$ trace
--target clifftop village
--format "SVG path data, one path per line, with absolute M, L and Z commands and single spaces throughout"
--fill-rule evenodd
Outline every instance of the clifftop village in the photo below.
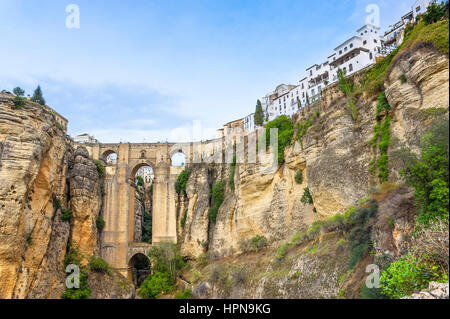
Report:
M 413 3 L 410 11 L 403 15 L 382 34 L 379 27 L 371 24 L 367 24 L 358 29 L 355 34 L 334 49 L 328 57 L 320 62 L 309 67 L 305 70 L 306 74 L 296 85 L 286 84 L 279 84 L 273 92 L 269 92 L 263 97 L 259 99 L 263 114 L 263 122 L 266 123 L 273 120 L 282 115 L 291 116 L 304 107 L 321 99 L 322 95 L 322 90 L 338 81 L 337 71 L 340 69 L 348 76 L 370 67 L 396 49 L 403 41 L 404 30 L 409 23 L 414 23 L 419 15 L 425 13 L 429 5 L 437 0 L 418 0 Z M 218 130 L 218 138 L 230 135 L 250 134 L 259 126 L 255 122 L 255 114 L 254 112 L 242 118 L 229 122 Z M 94 137 L 87 134 L 82 134 L 73 138 L 76 143 L 98 143 Z

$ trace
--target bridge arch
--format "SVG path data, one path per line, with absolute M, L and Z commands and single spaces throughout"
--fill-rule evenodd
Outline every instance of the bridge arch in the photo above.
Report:
M 171 166 L 175 167 L 179 167 L 182 166 L 182 167 L 186 166 L 186 161 L 187 157 L 181 149 L 177 151 L 173 151 L 171 154 L 170 161 L 171 159 Z
M 101 156 L 101 160 L 102 160 L 108 165 L 115 165 L 117 164 L 118 154 L 116 151 L 109 149 L 105 151 L 104 151 Z
M 132 281 L 137 289 L 151 272 L 151 263 L 149 257 L 143 252 L 137 252 L 129 258 L 128 265 L 128 278 Z

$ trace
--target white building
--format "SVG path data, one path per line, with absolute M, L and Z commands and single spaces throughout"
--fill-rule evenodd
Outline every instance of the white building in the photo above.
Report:
M 408 23 L 411 23 L 414 19 L 413 15 L 413 11 L 411 11 L 406 14 L 402 16 L 400 20 L 394 24 L 389 26 L 389 29 L 385 33 L 382 39 L 382 55 L 385 56 L 389 54 L 399 46 L 403 40 L 403 31 L 406 27 Z
M 154 175 L 153 170 L 152 168 L 148 166 L 143 166 L 145 167 L 142 167 L 137 171 L 135 176 L 137 177 L 138 176 L 142 177 L 144 181 L 144 183 L 148 184 L 152 183 L 154 179 Z
M 335 48 L 334 51 L 326 60 L 319 64 L 315 64 L 306 69 L 306 76 L 300 80 L 298 85 L 289 85 L 281 84 L 276 88 L 274 92 L 269 93 L 261 100 L 265 114 L 265 120 L 270 121 L 282 115 L 291 116 L 301 108 L 312 103 L 321 98 L 322 89 L 338 80 L 337 73 L 340 68 L 347 76 L 357 72 L 376 63 L 378 58 L 381 58 L 387 55 L 400 45 L 403 40 L 403 31 L 408 23 L 415 21 L 418 15 L 425 13 L 429 5 L 436 0 L 416 0 L 411 11 L 401 17 L 400 21 L 390 26 L 383 36 L 380 33 L 380 28 L 371 24 L 367 24 L 356 31 L 356 34 Z M 254 126 L 250 122 L 251 113 L 245 119 L 245 131 L 248 132 L 254 130 Z
M 74 142 L 79 143 L 98 143 L 98 141 L 93 137 L 95 136 L 91 136 L 85 133 L 86 134 L 81 134 L 76 136 L 73 138 Z
M 381 56 L 382 48 L 382 37 L 380 36 L 379 27 L 370 24 L 366 24 L 361 28 L 357 30 L 357 35 L 352 37 L 334 49 L 334 55 L 330 56 L 331 83 L 332 83 L 338 80 L 337 75 L 337 70 L 342 69 L 346 75 L 350 75 L 375 63 L 376 62 L 376 58 Z
M 247 115 L 244 119 L 244 129 L 246 133 L 249 133 L 255 130 L 255 128 L 254 117 L 255 113 L 254 113 Z M 263 109 L 264 111 L 264 108 Z

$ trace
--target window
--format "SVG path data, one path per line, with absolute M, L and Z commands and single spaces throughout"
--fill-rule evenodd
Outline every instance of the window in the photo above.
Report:
M 416 12 L 419 12 L 420 10 L 420 6 L 416 7 Z
M 369 55 L 370 60 L 374 59 L 373 58 L 373 55 L 371 51 Z
M 374 39 L 374 43 L 377 43 L 377 41 L 378 40 Z
M 312 76 L 312 70 L 310 70 L 310 76 Z
M 352 64 L 349 64 L 349 71 L 352 72 L 353 71 L 353 67 Z
M 339 54 L 342 54 L 342 50 L 341 51 L 340 49 Z
M 284 109 L 286 109 L 286 103 L 284 103 Z
M 145 152 L 142 152 L 141 154 L 141 158 L 145 158 Z
M 304 89 L 304 84 L 302 82 L 302 89 Z
M 345 47 L 344 50 L 345 53 L 347 51 L 347 47 Z
M 367 43 L 367 41 L 365 39 L 363 42 L 363 45 L 366 45 Z
M 343 73 L 346 74 L 347 72 L 347 70 L 345 66 L 343 69 Z
M 312 96 L 316 95 L 315 94 L 315 90 L 313 88 L 311 92 Z
M 351 42 L 350 47 L 351 48 L 353 48 L 353 44 Z

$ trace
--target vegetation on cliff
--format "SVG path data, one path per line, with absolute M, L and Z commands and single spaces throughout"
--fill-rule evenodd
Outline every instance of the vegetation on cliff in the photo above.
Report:
M 184 195 L 185 193 L 186 195 L 186 185 L 189 178 L 189 171 L 186 169 L 179 174 L 179 175 L 175 183 L 175 189 L 177 193 L 177 194 L 181 194 L 182 191 Z
M 148 255 L 151 261 L 153 268 L 153 273 L 147 277 L 138 290 L 138 295 L 144 298 L 153 299 L 157 298 L 161 294 L 170 292 L 173 289 L 175 281 L 180 271 L 186 264 L 179 251 L 179 248 L 176 244 L 168 242 L 164 242 L 157 246 L 153 246 Z
M 216 223 L 216 219 L 218 211 L 224 200 L 225 183 L 224 181 L 220 181 L 215 184 L 212 187 L 210 195 L 211 201 L 211 206 L 208 213 L 210 220 L 214 223 Z
M 265 127 L 266 131 L 265 130 L 266 136 L 266 151 L 270 145 L 270 129 L 273 128 L 278 129 L 278 145 L 277 154 L 278 164 L 280 165 L 284 163 L 284 153 L 285 147 L 289 146 L 292 140 L 293 136 L 293 125 L 291 119 L 286 116 L 287 115 L 283 115 L 267 123 Z

